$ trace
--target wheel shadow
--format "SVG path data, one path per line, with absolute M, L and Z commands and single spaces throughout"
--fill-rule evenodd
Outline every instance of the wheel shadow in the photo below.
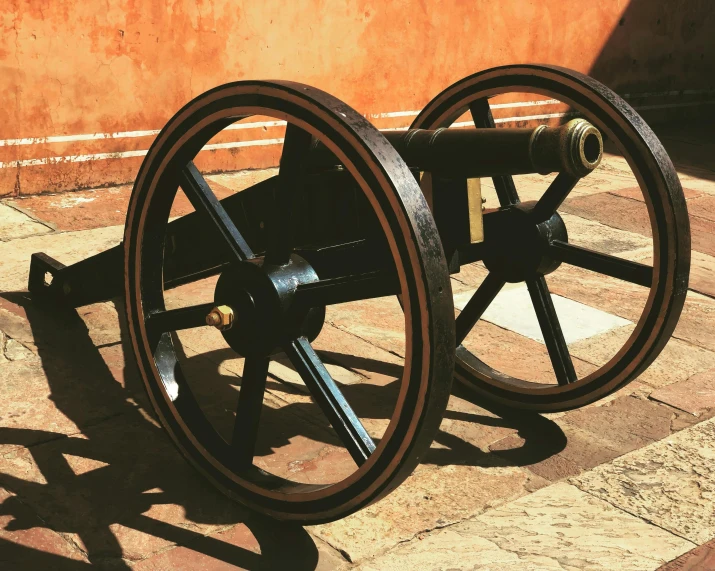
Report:
M 0 515 L 12 516 L 7 532 L 46 526 L 77 545 L 93 564 L 129 570 L 128 561 L 140 559 L 143 553 L 127 552 L 133 536 L 141 536 L 151 554 L 175 544 L 246 569 L 316 569 L 319 554 L 311 536 L 301 527 L 261 517 L 227 500 L 194 471 L 169 442 L 168 437 L 153 416 L 132 359 L 125 325 L 120 318 L 121 339 L 100 345 L 93 341 L 78 311 L 36 306 L 27 293 L 0 293 L 2 307 L 13 309 L 28 321 L 50 389 L 50 398 L 59 411 L 78 426 L 79 432 L 70 436 L 52 431 L 0 428 L 0 446 L 17 446 L 18 463 L 31 469 L 13 470 L 4 465 L 0 473 L 0 486 L 15 494 L 0 504 Z M 519 448 L 494 453 L 485 451 L 443 428 L 424 462 L 437 465 L 462 464 L 481 466 L 533 464 L 561 451 L 567 441 L 557 424 L 536 414 L 496 409 L 475 401 L 482 408 L 466 412 L 448 410 L 444 418 L 475 424 L 515 429 L 524 442 Z M 327 351 L 318 351 L 326 362 L 374 373 L 389 379 L 389 383 L 345 385 L 340 387 L 360 418 L 390 419 L 391 403 L 399 388 L 400 365 Z M 339 445 L 323 415 L 313 403 L 302 400 L 276 410 L 264 406 L 267 425 L 286 427 L 259 443 L 256 456 L 269 455 L 299 434 L 332 445 Z M 29 548 L 0 543 L 2 561 L 36 561 L 36 568 L 81 569 L 87 564 L 39 552 L 35 557 Z M 202 379 L 236 396 L 237 376 L 222 374 L 219 363 L 230 355 L 218 352 L 210 357 L 212 378 Z M 256 545 L 249 549 L 217 539 L 214 534 L 237 524 L 244 526 Z M 273 378 L 267 382 L 267 389 L 302 394 L 300 389 Z M 190 526 L 166 522 L 176 510 L 182 510 Z M 470 394 L 458 387 L 454 390 L 461 399 L 474 402 Z M 29 505 L 40 519 L 24 517 Z M 299 425 L 287 421 L 297 418 L 309 421 Z M 50 565 L 46 561 L 49 556 L 58 558 Z
M 49 430 L 0 428 L 0 445 L 11 451 L 12 460 L 4 462 L 0 473 L 0 486 L 13 494 L 0 505 L 0 516 L 12 516 L 5 528 L 7 532 L 44 528 L 55 531 L 86 554 L 90 564 L 115 569 L 130 569 L 129 561 L 137 561 L 174 544 L 245 569 L 316 569 L 319 553 L 310 535 L 299 525 L 283 523 L 253 513 L 229 501 L 204 481 L 181 457 L 155 419 L 147 411 L 143 388 L 130 358 L 111 364 L 112 353 L 132 355 L 122 323 L 121 342 L 95 346 L 78 311 L 36 306 L 27 293 L 0 293 L 3 308 L 27 318 L 50 390 L 49 397 L 60 412 L 78 426 L 78 432 L 69 436 Z M 88 564 L 0 539 L 0 559 L 7 570 L 15 563 L 20 569 L 84 569 Z M 218 539 L 215 534 L 229 528 L 238 533 L 241 546 Z M 28 518 L 28 505 L 35 514 Z
M 452 432 L 444 424 L 434 439 L 436 444 L 428 452 L 422 463 L 437 465 L 469 465 L 487 467 L 498 465 L 527 466 L 540 462 L 562 451 L 567 446 L 567 438 L 558 424 L 542 415 L 528 411 L 518 411 L 481 401 L 478 397 L 456 381 L 452 389 L 452 395 L 472 405 L 469 411 L 447 409 L 443 419 L 476 425 L 511 430 L 522 443 L 517 447 L 493 452 L 484 450 Z M 390 418 L 399 389 L 403 366 L 370 358 L 324 350 L 316 350 L 324 363 L 337 365 L 357 373 L 369 372 L 392 381 L 382 384 L 363 383 L 345 385 L 337 381 L 343 394 L 359 418 L 386 421 Z M 299 418 L 318 428 L 317 432 L 301 424 L 303 435 L 330 445 L 341 446 L 324 415 L 315 404 L 302 402 L 285 406 L 277 410 L 264 409 L 262 423 L 266 415 L 266 425 L 282 425 L 290 418 Z M 221 364 L 236 356 L 230 349 L 220 349 L 192 357 L 184 357 L 184 364 L 190 367 L 200 358 L 212 363 L 212 370 L 205 371 L 201 381 L 204 387 L 211 385 L 217 392 L 212 396 L 224 401 L 236 398 L 236 385 L 241 383 L 237 377 L 221 374 Z M 309 395 L 306 388 L 270 375 L 265 389 L 280 397 Z M 274 449 L 287 444 L 292 436 L 297 435 L 295 430 L 273 435 L 272 439 L 259 441 L 256 450 L 257 457 L 267 455 Z M 281 364 L 295 371 L 288 359 L 280 359 Z M 232 403 L 228 408 L 228 413 L 236 409 Z M 380 438 L 372 437 L 377 444 Z M 228 424 L 224 431 L 230 431 Z
M 428 452 L 422 463 L 437 465 L 468 465 L 487 467 L 498 465 L 527 466 L 540 462 L 560 452 L 566 447 L 567 438 L 557 423 L 539 414 L 528 411 L 517 411 L 482 401 L 456 381 L 452 390 L 453 395 L 473 405 L 471 411 L 447 410 L 443 419 L 483 426 L 513 430 L 523 443 L 515 448 L 495 452 L 485 451 L 465 439 L 450 432 L 444 423 L 435 438 L 435 444 Z M 347 401 L 360 419 L 388 421 L 391 416 L 399 390 L 402 366 L 374 359 L 323 350 L 316 350 L 322 361 L 358 372 L 368 372 L 393 379 L 384 385 L 367 382 L 346 385 L 336 381 Z M 270 439 L 258 440 L 255 456 L 267 456 L 275 449 L 288 444 L 291 438 L 300 432 L 304 436 L 334 446 L 342 446 L 334 434 L 325 416 L 314 402 L 287 404 L 279 409 L 264 408 L 261 419 L 262 431 L 273 426 L 290 425 L 293 430 L 272 431 Z M 241 384 L 239 378 L 221 373 L 221 364 L 236 356 L 230 349 L 220 349 L 192 357 L 183 356 L 183 366 L 196 369 L 196 361 L 203 360 L 212 364 L 211 370 L 202 367 L 201 390 L 211 386 L 213 400 L 229 401 L 226 411 L 228 419 L 235 408 L 232 399 L 237 400 L 235 388 Z M 270 375 L 265 388 L 280 398 L 309 395 L 306 388 Z M 212 418 L 214 425 L 221 434 L 229 435 L 232 425 Z M 281 364 L 295 371 L 288 359 L 280 359 Z M 303 421 L 296 431 L 295 418 Z M 379 444 L 379 437 L 372 436 L 375 442 Z

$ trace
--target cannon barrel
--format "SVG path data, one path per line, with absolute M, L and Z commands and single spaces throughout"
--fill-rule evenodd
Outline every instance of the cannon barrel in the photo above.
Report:
M 547 174 L 553 172 L 566 172 L 576 177 L 585 176 L 598 166 L 602 157 L 603 145 L 601 134 L 592 124 L 582 119 L 574 119 L 559 127 L 540 126 L 533 129 L 508 128 L 490 129 L 481 128 L 393 131 L 381 131 L 410 167 L 449 178 L 472 178 L 533 173 Z M 310 157 L 310 166 L 315 169 L 330 168 L 340 164 L 332 152 L 319 142 L 315 142 Z

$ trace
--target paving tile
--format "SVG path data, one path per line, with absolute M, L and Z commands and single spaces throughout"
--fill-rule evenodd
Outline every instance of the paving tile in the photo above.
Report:
M 695 571 L 715 568 L 715 541 L 711 541 L 698 547 L 662 566 L 656 571 Z
M 715 185 L 713 182 L 711 172 L 707 173 L 703 172 L 697 174 L 701 175 L 689 174 L 680 169 L 678 175 L 682 185 L 687 188 L 700 191 L 706 194 L 715 195 Z
M 545 278 L 552 294 L 559 295 L 633 322 L 637 322 L 645 307 L 648 297 L 649 289 L 576 267 L 563 264 L 556 270 Z M 626 253 L 625 258 L 640 258 L 643 252 L 637 250 Z
M 157 554 L 134 565 L 132 569 L 139 571 L 193 571 L 198 569 L 209 571 L 233 571 L 241 569 L 254 569 L 263 564 L 259 544 L 249 529 L 244 524 L 239 524 L 230 529 L 192 541 L 188 547 L 184 546 L 175 547 Z
M 545 345 L 514 332 L 504 329 L 486 321 L 479 321 L 464 341 L 463 345 L 492 368 L 521 379 L 546 383 L 556 383 L 550 358 Z M 595 370 L 595 366 L 578 358 L 574 358 L 573 363 L 579 378 L 584 376 Z
M 481 262 L 462 265 L 459 273 L 453 274 L 451 275 L 452 283 L 453 293 L 457 293 L 469 289 L 477 288 L 482 282 L 488 273 L 488 272 Z
M 335 571 L 346 566 L 346 562 L 320 541 L 316 542 L 299 526 L 273 521 L 252 520 L 249 524 L 239 524 L 231 528 L 189 541 L 183 545 L 164 551 L 136 564 L 132 568 L 138 571 L 223 571 L 243 569 L 289 569 L 299 571 Z
M 715 537 L 715 512 L 712 507 L 715 496 L 715 420 L 708 420 L 597 468 L 570 480 L 581 489 L 627 512 L 633 514 L 699 545 Z
M 50 364 L 36 358 L 0 364 L 0 376 L 4 397 L 0 406 L 0 452 L 6 452 L 17 448 L 75 433 L 82 428 L 120 413 L 129 406 L 118 392 L 113 391 L 114 380 L 107 374 L 102 375 L 102 367 L 96 363 L 73 363 L 54 361 Z M 52 370 L 49 374 L 45 374 L 45 366 Z M 100 384 L 94 379 L 102 379 Z
M 79 231 L 119 225 L 124 226 L 128 205 L 132 191 L 132 185 L 123 185 L 115 187 L 74 191 L 58 194 L 43 194 L 14 199 L 8 202 L 30 213 L 36 218 L 48 223 L 61 231 Z M 170 216 L 182 216 L 194 210 L 184 194 L 178 191 Z M 233 190 L 215 181 L 210 181 L 211 187 L 218 198 L 222 199 L 233 194 Z
M 326 313 L 326 322 L 352 334 L 386 351 L 395 353 L 400 356 L 404 356 L 405 348 L 405 317 L 396 297 L 384 297 L 328 306 Z
M 51 224 L 61 231 L 76 231 L 124 224 L 130 195 L 132 190 L 132 185 L 123 185 L 118 187 L 74 191 L 57 194 L 44 194 L 25 197 L 18 197 L 8 202 L 13 205 L 17 206 L 30 213 L 37 218 Z
M 652 238 L 628 229 L 617 227 L 612 224 L 591 219 L 592 215 L 587 212 L 582 212 L 583 216 L 578 214 L 570 214 L 567 209 L 560 213 L 566 225 L 570 242 L 604 253 L 623 256 L 628 252 L 645 249 L 652 252 Z M 578 200 L 594 200 L 602 195 L 598 194 Z M 633 202 L 626 199 L 621 199 L 625 202 Z
M 0 479 L 5 487 L 22 498 L 23 503 L 31 507 L 47 525 L 86 551 L 91 561 L 122 558 L 132 561 L 138 561 L 188 538 L 198 539 L 205 534 L 245 520 L 247 512 L 213 489 L 182 457 L 162 430 L 137 413 L 123 415 L 87 429 L 84 436 L 72 436 L 5 453 L 0 459 Z
M 567 199 L 562 206 L 560 211 L 597 221 L 605 225 L 649 237 L 652 235 L 651 230 L 650 220 L 644 203 L 608 193 L 603 193 L 590 196 Z M 693 212 L 689 212 L 690 218 L 692 249 L 711 256 L 715 255 L 715 223 L 708 209 L 713 207 L 709 202 L 703 202 L 704 206 L 699 209 L 694 207 L 694 210 L 701 210 L 705 211 L 705 218 Z M 691 200 L 689 204 L 697 205 L 699 201 L 709 201 L 712 197 Z
M 641 202 L 645 202 L 643 192 L 639 186 L 635 186 L 627 188 L 609 191 L 612 194 Z M 687 201 L 704 196 L 702 191 L 687 188 L 683 188 L 684 195 Z
M 33 302 L 31 294 L 25 292 L 0 294 L 0 330 L 4 331 L 9 337 L 16 340 L 37 353 L 39 346 L 50 349 L 57 344 L 66 345 L 70 350 L 72 338 L 88 338 L 93 345 L 101 346 L 128 340 L 124 336 L 123 308 L 121 318 L 114 302 L 104 302 L 75 308 L 52 308 Z
M 238 192 L 278 174 L 278 168 L 270 168 L 268 169 L 262 169 L 241 171 L 208 175 L 206 177 L 212 187 L 219 185 L 233 192 Z
M 516 287 L 505 287 L 496 297 L 483 314 L 482 319 L 508 330 L 513 331 L 531 339 L 544 343 L 543 334 L 539 325 L 529 292 L 525 284 L 516 284 Z M 630 324 L 630 321 L 558 295 L 552 295 L 552 300 L 567 343 L 572 343 Z M 456 294 L 454 298 L 456 308 L 462 311 L 477 289 L 473 289 Z
M 689 283 L 689 289 L 708 296 L 715 299 L 715 257 L 706 255 L 696 251 L 691 251 L 691 265 Z
M 524 436 L 515 434 L 491 445 L 490 449 L 494 454 L 512 460 L 516 453 L 520 459 L 520 464 L 539 477 L 551 483 L 579 474 L 584 470 L 610 460 L 619 455 L 617 451 L 602 443 L 593 442 L 585 431 L 567 426 L 563 427 L 563 435 L 559 438 L 539 442 L 531 446 L 532 451 L 525 453 L 527 441 Z M 534 435 L 528 435 L 533 439 Z
M 596 221 L 604 225 L 649 237 L 651 236 L 651 228 L 650 221 L 645 204 L 608 193 L 600 193 L 589 196 L 570 198 L 563 203 L 559 210 L 569 214 Z
M 651 393 L 650 398 L 698 416 L 710 409 L 715 409 L 715 368 L 691 376 L 687 379 L 656 390 Z
M 620 396 L 605 404 L 571 411 L 555 419 L 558 429 L 542 436 L 525 431 L 508 437 L 491 445 L 489 450 L 507 459 L 513 457 L 525 443 L 526 436 L 541 443 L 533 446 L 530 454 L 520 454 L 520 463 L 537 475 L 550 481 L 557 481 L 580 473 L 669 435 L 673 429 L 674 411 L 650 401 L 629 396 Z
M 439 467 L 422 465 L 396 490 L 384 499 L 342 520 L 309 528 L 310 532 L 341 552 L 353 563 L 372 557 L 404 541 L 410 540 L 418 533 L 451 524 L 474 516 L 490 508 L 525 494 L 529 483 L 528 470 L 511 467 L 492 467 L 487 469 L 479 467 L 454 465 Z
M 31 255 L 37 252 L 44 252 L 64 264 L 69 265 L 114 246 L 121 241 L 123 230 L 121 225 L 78 232 L 55 233 L 50 236 L 34 236 L 9 242 L 0 242 L 0 257 L 3 261 L 3 271 L 0 277 L 0 291 L 26 291 Z
M 424 463 L 440 465 L 455 464 L 491 465 L 494 461 L 489 458 L 489 446 L 521 430 L 530 430 L 535 432 L 530 423 L 531 417 L 525 418 L 521 415 L 503 416 L 483 408 L 464 398 L 452 394 L 438 432 L 430 450 L 423 461 Z M 464 397 L 470 397 L 460 386 L 455 386 L 453 393 L 462 392 Z
M 348 452 L 342 445 L 325 416 L 309 395 L 290 384 L 269 376 L 263 401 L 254 461 L 257 466 L 275 475 L 303 483 L 326 484 L 338 482 L 353 473 L 356 467 Z M 242 359 L 228 360 L 219 365 L 202 355 L 186 349 L 184 357 L 180 358 L 182 369 L 192 390 L 204 413 L 219 433 L 229 442 L 232 438 L 241 383 Z M 374 439 L 382 436 L 385 427 L 377 426 L 364 416 L 375 415 L 375 407 L 366 408 L 360 398 L 356 398 L 353 386 L 342 390 Z
M 598 441 L 605 441 L 622 454 L 669 436 L 671 424 L 674 414 L 672 410 L 653 402 L 629 396 L 625 396 L 616 399 L 602 406 L 575 410 L 570 412 L 561 419 L 562 423 L 585 430 Z
M 34 235 L 51 233 L 53 229 L 47 225 L 41 223 L 24 213 L 9 205 L 4 203 L 0 203 L 0 241 L 7 241 Z
M 616 509 L 604 501 L 595 498 L 568 484 L 560 483 L 543 489 L 486 512 L 478 517 L 405 543 L 386 554 L 358 567 L 360 571 L 391 571 L 421 569 L 432 571 L 483 570 L 497 571 L 510 569 L 549 570 L 608 570 L 651 571 L 662 563 L 691 549 L 692 543 Z
M 693 250 L 706 254 L 710 256 L 715 256 L 715 221 L 691 215 L 690 218 L 691 240 L 691 246 Z
M 79 550 L 60 535 L 46 526 L 29 507 L 24 504 L 21 498 L 0 487 L 0 559 L 3 571 L 16 571 L 34 569 L 50 569 L 62 571 L 88 568 L 87 560 Z
M 0 329 L 0 363 L 22 360 L 35 357 L 35 355 L 32 351 L 16 340 L 9 337 L 5 332 Z
M 675 337 L 685 340 L 694 345 L 710 350 L 715 352 L 715 300 L 691 291 L 689 291 L 679 320 L 674 333 Z
M 650 366 L 637 378 L 639 382 L 655 388 L 662 387 L 687 379 L 696 374 L 710 369 L 715 366 L 715 352 L 694 345 L 676 338 L 671 338 L 660 354 Z M 607 363 L 627 342 L 634 327 L 625 327 L 620 329 L 576 343 L 569 347 L 570 353 L 574 356 L 591 364 L 601 366 Z

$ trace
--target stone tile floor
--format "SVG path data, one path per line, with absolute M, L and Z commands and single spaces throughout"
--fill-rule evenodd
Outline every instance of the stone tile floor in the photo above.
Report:
M 154 419 L 132 362 L 118 300 L 66 312 L 52 312 L 35 307 L 26 291 L 30 254 L 41 250 L 69 265 L 119 242 L 130 186 L 0 201 L 0 384 L 0 569 L 11 570 L 107 568 L 147 570 L 292 569 L 320 570 L 593 569 L 715 569 L 715 361 L 715 148 L 709 128 L 671 124 L 657 129 L 680 174 L 691 216 L 694 248 L 690 289 L 680 324 L 662 355 L 639 379 L 604 401 L 567 413 L 536 415 L 479 407 L 468 393 L 457 387 L 439 433 L 425 461 L 399 489 L 380 502 L 341 521 L 307 528 L 270 521 L 226 501 L 185 463 Z M 326 326 L 315 344 L 371 435 L 381 436 L 404 353 L 403 321 L 395 299 L 381 299 L 330 308 Z M 268 470 L 305 482 L 336 481 L 352 470 L 350 461 L 286 360 L 271 364 L 256 463 Z M 610 360 L 627 338 L 645 305 L 643 289 L 564 266 L 547 278 L 562 322 L 571 323 L 567 332 L 576 369 L 582 376 Z M 572 241 L 630 259 L 648 261 L 652 246 L 643 199 L 622 158 L 610 154 L 597 171 L 580 183 L 562 209 Z M 507 289 L 464 344 L 493 367 L 523 378 L 554 383 L 548 354 L 519 288 Z M 243 363 L 229 352 L 217 331 L 194 330 L 180 334 L 185 370 L 203 377 L 194 389 L 219 432 L 230 429 Z M 265 171 L 208 177 L 220 199 L 274 173 Z M 458 308 L 486 275 L 478 263 L 452 277 Z M 212 280 L 176 289 L 168 302 L 179 306 L 212 294 Z M 538 199 L 551 178 L 526 175 L 516 181 L 523 200 Z M 186 200 L 176 199 L 173 216 L 191 211 Z M 496 205 L 491 182 L 484 181 L 488 207 Z

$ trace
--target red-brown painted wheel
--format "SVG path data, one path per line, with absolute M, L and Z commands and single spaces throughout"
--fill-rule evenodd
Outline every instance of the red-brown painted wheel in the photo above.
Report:
M 415 179 L 392 146 L 359 114 L 327 93 L 297 83 L 254 81 L 226 84 L 198 96 L 175 115 L 158 136 L 140 169 L 129 206 L 125 234 L 125 283 L 126 309 L 133 350 L 150 399 L 161 421 L 182 453 L 217 487 L 233 499 L 273 517 L 313 524 L 343 517 L 385 496 L 410 474 L 425 453 L 437 431 L 449 397 L 453 367 L 454 324 L 451 288 L 437 230 Z M 294 254 L 289 225 L 294 194 L 300 189 L 304 160 L 313 138 L 321 141 L 337 155 L 363 191 L 379 221 L 395 267 L 405 311 L 406 358 L 396 403 L 385 432 L 375 445 L 294 320 L 302 285 L 315 285 L 316 274 L 305 260 Z M 172 335 L 175 330 L 204 326 L 206 306 L 166 310 L 162 272 L 166 231 L 171 205 L 179 185 L 227 244 L 232 256 L 217 282 L 216 302 L 228 299 L 238 307 L 237 323 L 223 337 L 246 358 L 232 441 L 224 439 L 207 420 L 185 378 Z M 357 464 L 352 474 L 336 483 L 318 485 L 295 482 L 255 467 L 251 438 L 256 434 L 271 349 L 281 346 Z M 267 229 L 274 232 L 264 256 L 255 255 L 192 162 L 199 150 L 226 125 L 253 115 L 269 116 L 288 122 L 277 188 L 281 209 Z M 241 287 L 250 294 L 252 307 L 260 319 L 241 319 Z M 256 329 L 241 336 L 242 326 Z
M 559 261 L 595 271 L 607 268 L 609 275 L 648 287 L 650 291 L 643 310 L 630 337 L 609 361 L 581 378 L 577 379 L 543 273 L 525 277 L 559 384 L 527 381 L 493 369 L 460 344 L 456 350 L 455 377 L 467 387 L 487 400 L 511 407 L 546 412 L 562 411 L 589 404 L 621 388 L 645 370 L 665 346 L 677 323 L 686 295 L 690 261 L 690 230 L 684 195 L 674 167 L 658 139 L 644 121 L 626 102 L 605 86 L 585 75 L 559 67 L 544 65 L 511 65 L 479 72 L 453 84 L 429 103 L 412 124 L 411 128 L 432 129 L 448 127 L 465 112 L 470 111 L 477 127 L 494 127 L 488 99 L 506 93 L 535 93 L 564 102 L 599 129 L 626 159 L 643 193 L 653 238 L 653 270 L 612 257 L 578 250 L 562 236 L 559 244 L 549 244 L 549 254 L 561 256 Z M 461 343 L 505 283 L 500 276 L 491 271 L 457 320 L 457 341 Z M 511 177 L 497 177 L 494 182 L 501 206 L 497 212 L 518 209 L 531 212 L 535 206 L 519 204 L 519 197 Z M 576 182 L 560 175 L 539 201 L 543 207 L 551 193 L 549 214 L 558 217 L 555 210 Z M 488 217 L 495 214 L 486 214 L 485 233 L 490 231 Z

